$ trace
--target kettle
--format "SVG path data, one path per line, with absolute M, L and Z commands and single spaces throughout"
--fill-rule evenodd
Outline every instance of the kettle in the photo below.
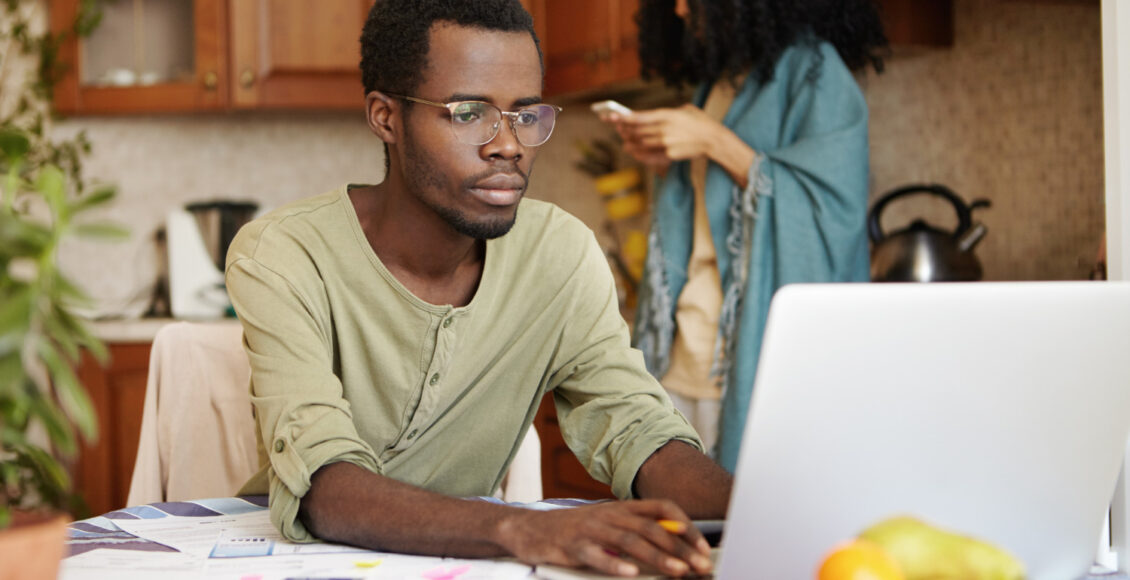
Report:
M 972 222 L 972 210 L 990 206 L 989 200 L 979 199 L 968 205 L 950 189 L 941 185 L 916 184 L 898 188 L 882 196 L 873 206 L 868 216 L 868 233 L 872 242 L 871 261 L 871 280 L 877 282 L 899 282 L 977 281 L 982 278 L 982 267 L 972 250 L 988 231 L 984 224 Z M 947 199 L 953 206 L 958 216 L 958 224 L 955 231 L 949 232 L 935 228 L 920 219 L 913 221 L 907 228 L 886 235 L 879 224 L 882 210 L 893 200 L 913 194 L 930 194 Z

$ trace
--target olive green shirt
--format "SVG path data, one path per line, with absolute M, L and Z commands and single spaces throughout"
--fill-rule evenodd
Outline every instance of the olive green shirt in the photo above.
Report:
M 482 279 L 472 301 L 464 307 L 428 304 L 412 294 L 386 269 L 365 238 L 345 186 L 337 190 L 285 206 L 243 227 L 227 255 L 227 286 L 244 329 L 245 348 L 250 359 L 252 400 L 257 419 L 262 469 L 240 493 L 270 493 L 271 519 L 288 540 L 307 541 L 313 538 L 297 518 L 300 498 L 309 490 L 311 474 L 327 463 L 347 461 L 394 479 L 452 496 L 486 496 L 497 490 L 545 392 L 553 391 L 564 440 L 594 478 L 610 484 L 617 497 L 628 498 L 640 465 L 663 444 L 675 438 L 702 448 L 698 437 L 645 369 L 641 353 L 631 348 L 608 264 L 590 229 L 554 205 L 533 200 L 521 201 L 515 226 L 507 235 L 487 242 Z

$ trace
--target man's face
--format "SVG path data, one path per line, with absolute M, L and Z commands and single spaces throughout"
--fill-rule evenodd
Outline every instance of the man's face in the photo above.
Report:
M 496 238 L 508 232 L 515 220 L 518 203 L 524 194 L 537 149 L 524 146 L 518 141 L 505 118 L 497 136 L 489 143 L 477 146 L 461 142 L 452 131 L 450 113 L 445 109 L 416 103 L 404 111 L 403 160 L 404 178 L 412 193 L 460 234 L 478 239 Z M 542 72 L 538 54 L 532 38 L 527 32 L 500 32 L 440 23 L 431 28 L 428 61 L 422 81 L 412 96 L 442 103 L 471 100 L 492 103 L 504 111 L 512 111 L 540 101 Z

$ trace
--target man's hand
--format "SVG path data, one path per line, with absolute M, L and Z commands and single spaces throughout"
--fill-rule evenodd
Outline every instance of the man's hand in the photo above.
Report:
M 499 531 L 504 548 L 522 561 L 532 564 L 549 564 L 573 567 L 590 567 L 604 573 L 625 576 L 636 576 L 640 567 L 620 556 L 629 557 L 643 565 L 671 576 L 709 573 L 712 567 L 709 545 L 682 510 L 669 500 L 640 500 L 602 503 L 569 509 L 516 513 L 500 522 Z M 681 523 L 682 533 L 672 533 L 659 524 L 659 519 Z

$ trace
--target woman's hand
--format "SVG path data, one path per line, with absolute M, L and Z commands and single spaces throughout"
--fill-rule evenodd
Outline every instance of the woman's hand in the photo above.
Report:
M 709 158 L 725 168 L 739 185 L 744 187 L 748 170 L 755 156 L 754 150 L 730 130 L 695 106 L 688 104 L 677 108 L 664 108 L 638 112 L 625 116 L 613 114 L 609 117 L 623 141 L 625 152 L 661 175 L 665 173 L 671 162 L 703 157 Z

